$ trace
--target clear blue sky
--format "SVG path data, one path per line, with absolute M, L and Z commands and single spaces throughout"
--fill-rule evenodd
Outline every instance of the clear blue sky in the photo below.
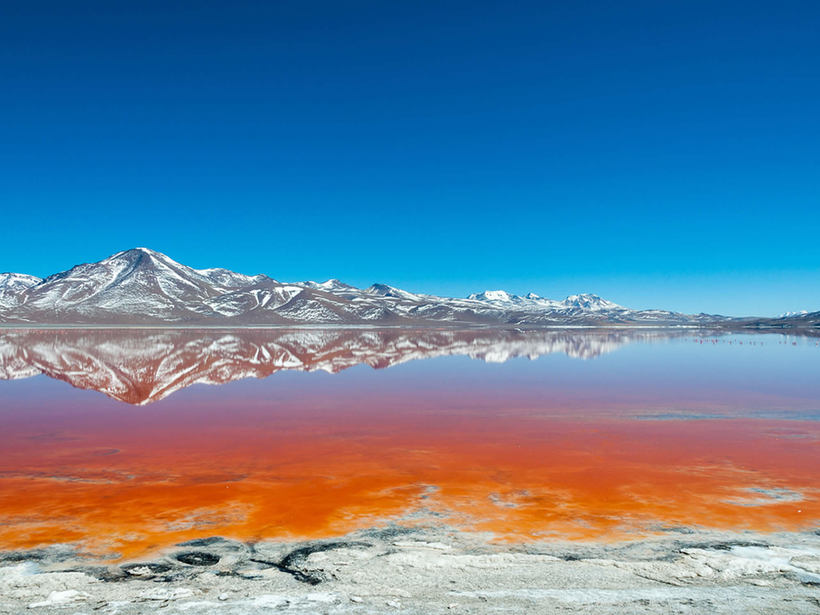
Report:
M 456 295 L 497 287 L 559 298 L 573 292 L 593 291 L 625 305 L 742 314 L 820 308 L 820 3 L 808 1 L 485 2 L 407 1 L 109 2 L 13 0 L 2 4 L 0 36 L 0 270 L 44 275 L 130 247 L 146 245 L 194 267 L 221 266 L 289 281 L 337 277 L 360 286 L 379 280 L 414 290 Z

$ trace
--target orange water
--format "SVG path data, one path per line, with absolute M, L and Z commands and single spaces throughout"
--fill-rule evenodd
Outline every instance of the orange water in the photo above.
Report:
M 73 541 L 89 552 L 139 556 L 171 542 L 219 534 L 243 540 L 328 536 L 387 522 L 426 523 L 444 520 L 464 529 L 490 531 L 500 540 L 530 540 L 535 537 L 624 538 L 674 525 L 771 530 L 810 527 L 820 516 L 817 468 L 819 433 L 817 421 L 740 419 L 642 421 L 601 414 L 580 420 L 557 416 L 543 418 L 534 408 L 500 413 L 447 410 L 420 413 L 392 412 L 377 399 L 367 406 L 320 413 L 293 400 L 285 417 L 258 408 L 209 413 L 206 421 L 192 408 L 141 409 L 128 413 L 95 414 L 75 426 L 69 417 L 52 421 L 46 434 L 39 422 L 16 421 L 4 434 L 0 458 L 0 545 L 9 550 Z M 802 495 L 801 501 L 777 501 L 747 489 L 788 489 Z

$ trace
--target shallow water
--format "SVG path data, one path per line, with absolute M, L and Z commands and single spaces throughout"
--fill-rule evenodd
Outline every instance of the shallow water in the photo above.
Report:
M 0 456 L 0 551 L 68 542 L 95 556 L 138 557 L 182 540 L 217 535 L 246 540 L 326 537 L 384 524 L 446 524 L 465 530 L 489 532 L 499 541 L 570 539 L 621 540 L 682 528 L 794 530 L 816 527 L 820 518 L 820 346 L 816 337 L 674 331 L 307 330 L 64 330 L 0 332 Z

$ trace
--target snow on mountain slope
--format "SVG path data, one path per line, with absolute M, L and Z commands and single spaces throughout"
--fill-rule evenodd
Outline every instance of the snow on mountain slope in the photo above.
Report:
M 17 274 L 5 274 L 0 279 L 0 322 L 44 324 L 179 324 L 198 325 L 369 324 L 380 323 L 415 325 L 447 324 L 553 326 L 598 326 L 604 324 L 698 324 L 722 319 L 705 315 L 691 316 L 660 310 L 631 310 L 591 294 L 572 295 L 559 302 L 530 293 L 518 296 L 502 290 L 486 291 L 462 299 L 412 293 L 383 283 L 360 289 L 333 279 L 324 282 L 282 283 L 264 275 L 247 276 L 224 269 L 193 269 L 147 248 L 136 248 L 115 254 L 99 262 L 80 265 L 42 280 Z
M 287 293 L 283 285 L 265 276 L 248 276 L 221 269 L 196 270 L 176 262 L 164 255 L 145 248 L 138 248 L 118 253 L 97 263 L 84 264 L 48 277 L 35 287 L 22 292 L 22 304 L 9 315 L 22 321 L 60 323 L 109 323 L 136 324 L 156 322 L 185 322 L 243 314 L 273 301 L 280 304 Z
M 411 293 L 385 284 L 377 283 L 367 288 L 364 292 L 378 297 L 398 299 L 418 303 L 424 300 L 423 296 Z
M 266 280 L 271 280 L 266 275 L 260 275 L 250 276 L 236 273 L 226 269 L 216 268 L 211 269 L 191 270 L 196 274 L 202 276 L 215 285 L 215 287 L 228 290 L 246 287 Z
M 476 293 L 469 295 L 469 299 L 478 301 L 504 303 L 520 303 L 522 298 L 511 294 L 503 290 L 486 290 L 480 293 Z
M 303 282 L 298 285 L 308 288 L 329 292 L 341 292 L 353 290 L 359 290 L 352 286 L 344 283 L 343 283 L 337 279 L 331 279 L 320 283 L 309 281 Z
M 13 273 L 0 273 L 0 291 L 6 291 L 17 292 L 33 286 L 41 282 L 41 278 L 25 274 Z
M 564 307 L 571 308 L 580 308 L 590 310 L 621 310 L 626 309 L 619 305 L 593 294 L 580 294 L 569 296 L 561 302 Z
M 220 315 L 231 317 L 240 315 L 273 310 L 286 304 L 305 290 L 302 286 L 281 284 L 270 279 L 264 279 L 249 286 L 228 292 L 211 299 L 206 300 L 205 304 Z
M 50 276 L 34 287 L 24 291 L 25 302 L 22 308 L 23 313 L 51 312 L 59 322 L 64 314 L 79 317 L 84 321 L 110 320 L 113 315 L 128 317 L 133 316 L 138 320 L 149 317 L 177 320 L 196 311 L 194 307 L 230 288 L 218 285 L 207 275 L 175 262 L 161 254 L 142 248 L 138 248 L 116 254 L 97 263 L 83 264 L 61 273 Z
M 19 298 L 22 292 L 34 286 L 42 281 L 40 278 L 30 275 L 14 273 L 0 273 L 0 310 L 14 306 L 19 304 Z
M 514 306 L 520 308 L 534 310 L 542 310 L 547 309 L 556 310 L 577 308 L 591 311 L 608 310 L 625 310 L 626 308 L 593 294 L 579 294 L 569 296 L 562 301 L 556 301 L 544 298 L 531 292 L 523 296 L 515 295 L 502 290 L 488 290 L 480 293 L 469 295 L 468 299 L 502 307 Z

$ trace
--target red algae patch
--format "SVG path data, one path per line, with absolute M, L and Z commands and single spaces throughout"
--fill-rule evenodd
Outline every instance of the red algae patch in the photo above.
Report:
M 391 521 L 405 524 L 443 522 L 468 530 L 491 532 L 500 540 L 521 542 L 554 537 L 591 540 L 619 540 L 679 526 L 767 531 L 809 528 L 820 518 L 820 492 L 816 486 L 820 436 L 817 421 L 751 419 L 637 420 L 599 412 L 579 420 L 560 415 L 542 415 L 539 407 L 491 412 L 465 399 L 460 406 L 413 412 L 410 399 L 397 411 L 387 398 L 347 407 L 338 399 L 337 411 L 317 410 L 307 396 L 273 412 L 263 404 L 238 400 L 230 407 L 209 409 L 205 417 L 193 407 L 168 403 L 127 412 L 90 410 L 79 420 L 65 414 L 53 417 L 45 434 L 37 417 L 16 417 L 0 437 L 0 549 L 24 549 L 57 543 L 75 543 L 84 553 L 133 559 L 177 542 L 216 535 L 245 540 L 328 537 Z

